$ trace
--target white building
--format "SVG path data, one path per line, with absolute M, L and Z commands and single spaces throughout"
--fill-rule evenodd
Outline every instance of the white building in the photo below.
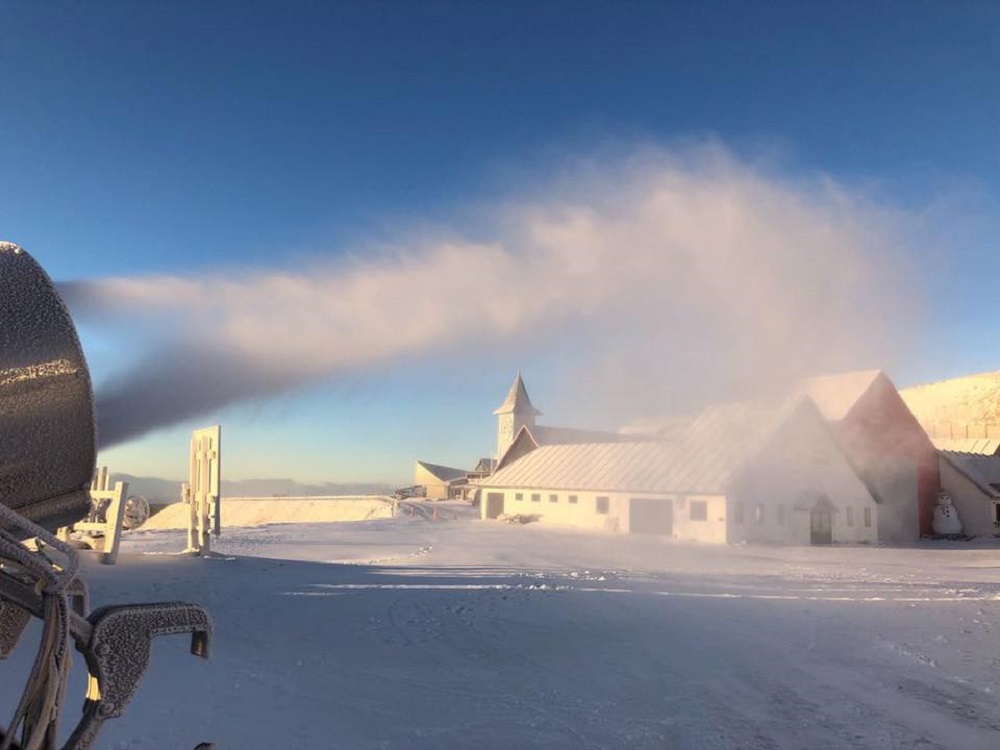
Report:
M 810 399 L 801 396 L 778 407 L 744 404 L 712 406 L 672 439 L 587 442 L 538 445 L 509 461 L 502 455 L 497 472 L 481 481 L 481 514 L 486 519 L 502 514 L 531 514 L 543 522 L 724 543 L 751 541 L 792 543 L 875 542 L 878 537 L 878 503 L 853 470 L 821 413 Z

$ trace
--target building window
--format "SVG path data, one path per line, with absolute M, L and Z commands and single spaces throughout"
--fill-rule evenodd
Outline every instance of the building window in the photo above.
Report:
M 531 501 L 534 502 L 540 502 L 540 498 L 541 498 L 540 494 L 532 494 L 531 497 Z
M 596 514 L 609 514 L 609 497 L 596 497 Z
M 870 528 L 872 524 L 872 517 L 871 508 L 867 507 L 864 510 L 864 525 L 866 528 Z
M 689 517 L 691 521 L 707 521 L 707 501 L 701 500 L 691 500 L 689 504 Z
M 785 525 L 785 507 L 782 503 L 777 506 L 777 521 L 778 525 Z
M 568 499 L 569 504 L 577 504 L 578 502 L 578 496 L 576 495 L 570 495 L 569 494 Z
M 846 524 L 849 528 L 854 526 L 854 507 L 846 507 Z
M 761 504 L 755 505 L 754 521 L 758 524 L 763 524 L 765 519 L 765 507 Z
M 739 524 L 744 523 L 744 510 L 742 502 L 736 502 L 733 506 L 733 517 L 734 523 Z
M 516 493 L 515 496 L 515 500 L 518 501 L 523 501 L 523 493 Z
M 557 503 L 558 501 L 558 495 L 554 494 L 550 494 L 549 497 L 549 502 L 552 503 Z

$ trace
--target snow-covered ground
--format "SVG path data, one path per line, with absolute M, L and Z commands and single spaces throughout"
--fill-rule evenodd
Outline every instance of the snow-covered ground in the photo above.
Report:
M 210 661 L 187 655 L 187 638 L 171 637 L 155 645 L 151 670 L 125 716 L 108 722 L 98 747 L 185 750 L 206 739 L 221 748 L 995 748 L 1000 746 L 1000 638 L 1000 549 L 986 544 L 930 544 L 907 549 L 852 547 L 831 548 L 721 547 L 674 543 L 660 539 L 482 522 L 451 506 L 432 521 L 424 514 L 352 523 L 276 525 L 226 530 L 210 560 L 180 556 L 182 531 L 139 531 L 126 537 L 124 552 L 114 568 L 87 563 L 94 604 L 181 599 L 208 605 L 218 629 Z M 31 654 L 25 646 L 2 668 L 4 708 L 11 706 Z

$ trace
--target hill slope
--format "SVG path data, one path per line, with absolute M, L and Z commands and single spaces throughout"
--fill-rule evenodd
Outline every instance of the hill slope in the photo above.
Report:
M 900 393 L 910 410 L 925 427 L 939 427 L 944 424 L 963 425 L 991 425 L 990 437 L 1000 437 L 1000 371 L 983 373 L 920 385 L 904 389 Z

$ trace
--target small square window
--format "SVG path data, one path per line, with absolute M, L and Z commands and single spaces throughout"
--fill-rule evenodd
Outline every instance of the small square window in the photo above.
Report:
M 689 503 L 689 518 L 693 521 L 707 521 L 707 501 L 701 500 L 691 500 Z
M 609 497 L 596 497 L 596 513 L 601 514 L 609 514 Z
M 854 526 L 854 507 L 846 507 L 846 524 L 849 528 Z
M 549 497 L 549 502 L 552 503 L 557 503 L 558 501 L 558 495 L 554 494 L 550 494 Z
M 532 494 L 531 497 L 531 502 L 540 502 L 541 496 L 540 494 Z
M 518 501 L 523 501 L 523 493 L 516 493 L 515 496 L 515 500 Z
M 576 495 L 570 495 L 569 494 L 568 499 L 569 504 L 577 504 L 578 502 L 578 496 Z
M 872 525 L 872 515 L 871 508 L 867 507 L 864 510 L 864 526 L 869 529 Z

